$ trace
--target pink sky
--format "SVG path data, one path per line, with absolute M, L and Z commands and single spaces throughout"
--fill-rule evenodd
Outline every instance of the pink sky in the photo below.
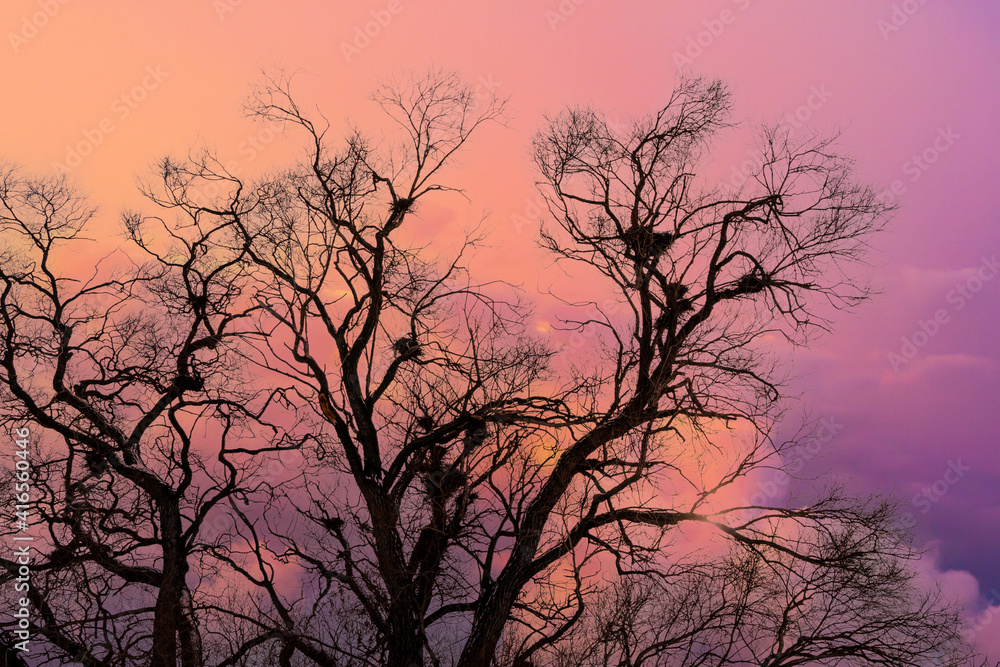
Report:
M 1000 279 L 992 258 L 1000 252 L 997 109 L 1000 104 L 1000 8 L 992 1 L 890 0 L 756 0 L 599 2 L 588 0 L 509 0 L 499 3 L 388 1 L 345 3 L 203 0 L 178 3 L 125 3 L 102 0 L 9 0 L 1 7 L 2 157 L 35 170 L 48 170 L 86 151 L 71 174 L 101 205 L 107 230 L 113 230 L 121 206 L 139 203 L 133 183 L 155 159 L 206 143 L 248 175 L 292 157 L 295 145 L 242 118 L 241 101 L 261 68 L 302 69 L 295 83 L 339 128 L 346 115 L 363 125 L 373 106 L 365 99 L 374 82 L 400 69 L 446 66 L 512 99 L 510 126 L 486 129 L 453 174 L 472 201 L 445 197 L 423 211 L 429 233 L 456 235 L 487 213 L 493 247 L 480 255 L 480 276 L 518 278 L 529 292 L 560 282 L 533 247 L 538 221 L 530 219 L 534 175 L 527 156 L 529 138 L 545 113 L 569 103 L 590 103 L 622 117 L 651 110 L 664 101 L 677 75 L 678 53 L 692 73 L 722 77 L 735 89 L 738 118 L 772 120 L 798 112 L 806 127 L 820 131 L 844 128 L 842 143 L 864 177 L 897 189 L 902 206 L 872 261 L 882 296 L 839 321 L 835 333 L 794 354 L 795 368 L 807 410 L 843 426 L 810 468 L 848 473 L 864 489 L 899 492 L 911 507 L 918 533 L 937 547 L 936 571 L 961 596 L 983 606 L 1000 586 L 1000 440 L 996 426 L 1000 348 Z M 746 152 L 725 144 L 709 169 L 726 178 Z M 914 344 L 915 355 L 894 369 L 888 354 L 903 355 L 905 336 Z M 963 470 L 957 482 L 934 486 L 954 464 Z M 1000 634 L 1000 615 L 977 638 Z M 108 235 L 100 250 L 117 248 L 117 236 Z M 918 499 L 927 488 L 934 501 Z

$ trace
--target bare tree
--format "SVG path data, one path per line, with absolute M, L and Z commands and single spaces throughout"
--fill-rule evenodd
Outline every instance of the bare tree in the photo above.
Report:
M 859 259 L 886 211 L 873 190 L 852 181 L 849 164 L 826 139 L 795 143 L 776 130 L 763 133 L 764 162 L 751 187 L 739 192 L 699 191 L 694 171 L 711 135 L 726 125 L 730 97 L 719 82 L 684 81 L 662 110 L 619 137 L 596 111 L 573 110 L 556 117 L 535 141 L 535 155 L 558 232 L 543 230 L 542 241 L 556 256 L 581 264 L 617 294 L 620 309 L 567 323 L 592 337 L 602 357 L 593 367 L 564 374 L 554 355 L 525 331 L 523 305 L 502 297 L 497 286 L 475 285 L 465 268 L 472 237 L 454 261 L 435 268 L 421 253 L 393 242 L 425 196 L 446 189 L 437 179 L 445 163 L 481 123 L 499 116 L 497 101 L 480 102 L 452 76 L 438 74 L 382 88 L 375 97 L 408 138 L 402 149 L 387 153 L 358 132 L 340 148 L 329 147 L 325 128 L 304 115 L 283 81 L 274 81 L 255 98 L 252 112 L 306 130 L 310 150 L 302 166 L 250 189 L 253 195 L 202 211 L 237 223 L 264 286 L 258 294 L 273 323 L 271 353 L 330 423 L 332 442 L 288 502 L 307 522 L 281 535 L 281 549 L 249 539 L 233 566 L 253 553 L 260 570 L 243 572 L 272 599 L 291 656 L 298 650 L 319 663 L 490 665 L 504 637 L 525 636 L 510 664 L 544 662 L 573 636 L 600 586 L 600 569 L 612 564 L 623 580 L 639 575 L 669 582 L 674 574 L 667 548 L 686 524 L 704 524 L 765 562 L 859 575 L 871 562 L 833 550 L 839 535 L 864 533 L 870 550 L 891 565 L 912 554 L 882 518 L 885 512 L 834 494 L 801 509 L 723 505 L 717 497 L 774 454 L 769 429 L 780 405 L 780 386 L 759 341 L 770 332 L 798 341 L 825 322 L 815 304 L 818 296 L 836 309 L 868 295 L 844 264 Z M 279 593 L 265 569 L 275 560 L 297 564 L 312 576 L 305 587 L 320 592 L 307 606 Z M 918 636 L 955 635 L 957 625 L 934 626 L 942 617 L 906 607 Z M 743 423 L 753 427 L 744 447 L 717 441 L 719 432 Z M 730 651 L 703 653 L 707 662 L 758 648 L 757 642 L 733 643 Z M 707 627 L 687 634 L 691 642 L 714 638 Z
M 699 560 L 666 563 L 655 574 L 631 572 L 597 595 L 568 641 L 551 648 L 542 664 L 571 666 L 708 665 L 749 664 L 761 665 L 840 664 L 946 665 L 973 664 L 975 656 L 956 631 L 961 621 L 943 593 L 918 582 L 905 550 L 879 542 L 879 538 L 895 533 L 893 526 L 878 526 L 873 530 L 839 534 L 835 543 L 796 546 L 819 561 L 841 560 L 836 567 L 821 565 L 785 553 L 772 554 L 738 545 L 710 562 Z M 508 653 L 517 656 L 534 636 L 523 631 Z M 885 520 L 892 519 L 897 509 L 885 503 L 875 511 Z
M 146 194 L 183 223 L 159 228 L 180 246 L 158 251 L 150 231 L 159 218 L 128 214 L 125 227 L 156 268 L 128 268 L 129 279 L 84 282 L 73 293 L 156 294 L 165 341 L 154 344 L 128 330 L 123 306 L 101 310 L 94 352 L 74 336 L 60 279 L 45 273 L 46 259 L 20 271 L 5 267 L 5 384 L 16 400 L 7 421 L 29 418 L 62 437 L 62 453 L 51 457 L 48 509 L 54 543 L 88 556 L 61 570 L 92 583 L 84 595 L 57 590 L 40 602 L 60 614 L 69 604 L 91 604 L 83 616 L 117 628 L 117 614 L 153 616 L 152 656 L 178 644 L 184 664 L 249 665 L 722 665 L 731 663 L 966 664 L 958 616 L 940 596 L 920 594 L 909 568 L 915 553 L 890 504 L 833 489 L 780 507 L 740 501 L 740 484 L 797 445 L 772 435 L 786 403 L 768 339 L 803 342 L 836 312 L 869 296 L 852 268 L 889 212 L 826 138 L 793 141 L 778 129 L 761 130 L 762 166 L 741 189 L 706 188 L 696 174 L 715 134 L 729 125 L 730 97 L 721 82 L 684 79 L 661 110 L 621 131 L 593 109 L 570 109 L 550 119 L 532 146 L 553 223 L 540 230 L 543 245 L 599 298 L 566 303 L 563 327 L 584 337 L 588 354 L 566 354 L 532 334 L 526 299 L 511 284 L 477 283 L 470 264 L 481 235 L 473 229 L 450 260 L 407 241 L 426 200 L 450 191 L 446 170 L 476 130 L 503 117 L 503 100 L 479 97 L 454 74 L 435 72 L 388 82 L 373 95 L 397 132 L 377 139 L 356 130 L 336 144 L 324 119 L 305 112 L 283 77 L 268 79 L 250 100 L 249 112 L 307 138 L 302 162 L 254 182 L 242 182 L 209 156 L 164 161 Z M 107 458 L 112 481 L 95 506 L 92 532 L 112 525 L 113 562 L 163 557 L 153 610 L 106 606 L 98 583 L 121 575 L 85 537 L 71 543 L 73 460 L 65 451 Z M 304 453 L 300 474 L 274 479 L 249 468 L 251 456 L 289 447 Z M 197 561 L 199 573 L 228 579 L 228 588 L 187 595 L 182 574 L 166 587 L 168 552 L 174 573 Z M 224 539 L 206 540 L 200 532 L 207 497 L 234 523 Z M 87 360 L 93 371 L 79 392 L 63 389 L 60 358 Z M 46 638 L 66 653 L 85 631 L 62 620 Z M 24 386 L 18 363 L 52 369 L 43 389 Z M 242 425 L 273 424 L 279 445 L 228 427 L 237 416 Z M 186 606 L 201 614 L 202 659 L 192 652 Z M 219 425 L 200 448 L 186 444 L 198 418 Z M 154 425 L 139 452 L 122 423 Z M 206 450 L 219 461 L 193 470 L 184 460 Z M 249 375 L 243 397 L 229 375 L 241 369 Z M 125 516 L 154 532 L 121 529 Z
M 31 522 L 47 548 L 34 563 L 30 595 L 43 654 L 54 660 L 75 660 L 87 665 L 203 665 L 199 619 L 190 582 L 197 577 L 198 553 L 209 546 L 199 538 L 208 517 L 232 498 L 255 489 L 253 455 L 295 445 L 262 417 L 282 393 L 242 384 L 237 343 L 257 329 L 246 324 L 258 307 L 242 295 L 247 278 L 242 250 L 227 243 L 225 226 L 160 224 L 158 233 L 130 215 L 119 240 L 132 240 L 133 257 L 117 251 L 104 258 L 89 275 L 76 269 L 74 257 L 86 250 L 95 212 L 61 180 L 34 178 L 7 167 L 0 174 L 0 220 L 6 245 L 0 265 L 0 376 L 4 401 L 0 419 L 6 425 L 32 425 Z M 2 559 L 5 580 L 13 579 L 19 569 L 13 557 Z M 3 532 L 17 531 L 12 508 L 7 508 Z M 258 431 L 249 443 L 245 431 L 252 423 Z

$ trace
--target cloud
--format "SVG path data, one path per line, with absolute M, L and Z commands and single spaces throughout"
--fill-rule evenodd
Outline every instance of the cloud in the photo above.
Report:
M 919 382 L 923 383 L 927 381 L 927 376 L 958 369 L 964 370 L 981 369 L 985 370 L 993 368 L 994 364 L 993 360 L 980 356 L 962 353 L 926 354 L 920 354 L 900 365 L 897 373 L 888 368 L 881 374 L 881 383 L 883 387 Z
M 920 582 L 927 587 L 939 586 L 946 596 L 965 611 L 967 636 L 971 639 L 976 649 L 994 660 L 1000 659 L 1000 591 L 994 589 L 988 592 L 981 591 L 978 580 L 969 572 L 962 570 L 941 570 L 939 565 L 940 557 L 936 548 L 932 548 L 917 564 Z

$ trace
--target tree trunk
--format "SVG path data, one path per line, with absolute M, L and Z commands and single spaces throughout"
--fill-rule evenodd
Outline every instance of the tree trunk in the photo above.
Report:
M 181 664 L 185 667 L 201 667 L 204 663 L 200 633 L 193 606 L 193 601 L 185 583 L 181 596 L 178 628 L 181 656 Z
M 398 636 L 390 630 L 389 642 L 390 646 L 386 667 L 423 667 L 423 643 L 419 634 L 411 628 L 402 629 L 402 634 Z
M 163 576 L 154 611 L 153 638 L 150 667 L 177 667 L 177 641 L 182 613 L 182 598 L 185 593 L 185 579 L 187 564 L 181 550 L 181 523 L 177 499 L 171 498 L 166 501 L 161 502 L 159 507 L 163 556 Z
M 510 593 L 501 589 L 502 585 L 498 585 L 492 595 L 485 601 L 483 613 L 477 613 L 469 638 L 462 652 L 456 667 L 477 667 L 491 665 L 508 616 L 506 612 L 500 610 L 508 610 L 512 604 L 508 605 L 505 599 L 510 597 Z M 512 600 L 517 598 L 517 591 L 514 591 Z

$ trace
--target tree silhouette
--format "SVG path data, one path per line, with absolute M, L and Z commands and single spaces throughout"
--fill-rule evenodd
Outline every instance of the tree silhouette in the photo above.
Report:
M 55 663 L 187 665 L 629 665 L 968 664 L 958 614 L 938 592 L 921 592 L 909 563 L 917 556 L 890 503 L 830 486 L 786 506 L 753 505 L 741 499 L 740 484 L 775 466 L 796 441 L 776 442 L 773 429 L 786 403 L 768 341 L 778 336 L 801 344 L 836 312 L 869 296 L 852 269 L 889 211 L 826 138 L 793 139 L 776 128 L 761 130 L 762 167 L 737 191 L 710 188 L 697 176 L 715 134 L 729 125 L 730 96 L 721 82 L 684 79 L 662 109 L 620 131 L 593 109 L 570 109 L 549 119 L 532 146 L 552 221 L 541 229 L 542 245 L 598 298 L 566 303 L 562 325 L 586 340 L 587 354 L 567 354 L 532 334 L 526 297 L 509 284 L 476 282 L 469 257 L 482 237 L 473 229 L 449 261 L 402 240 L 424 201 L 446 191 L 447 166 L 481 126 L 504 118 L 503 100 L 478 98 L 455 74 L 433 72 L 391 81 L 373 95 L 402 138 L 377 141 L 357 131 L 335 144 L 326 121 L 303 112 L 286 78 L 268 78 L 252 97 L 248 111 L 306 138 L 302 162 L 250 183 L 230 174 L 210 155 L 162 161 L 146 194 L 174 223 L 135 212 L 124 215 L 126 233 L 146 264 L 123 263 L 105 276 L 75 282 L 52 271 L 57 245 L 80 242 L 89 212 L 56 181 L 31 181 L 6 172 L 4 232 L 32 253 L 11 246 L 2 263 L 4 420 L 33 423 L 52 437 L 38 453 L 36 516 L 52 544 L 39 570 L 37 631 Z M 255 460 L 300 452 L 294 470 L 265 474 Z M 218 534 L 204 528 L 213 511 L 232 521 Z
M 88 277 L 76 271 L 74 253 L 89 243 L 84 233 L 95 213 L 59 179 L 38 179 L 6 167 L 0 174 L 0 217 L 6 248 L 0 263 L 0 316 L 2 323 L 3 423 L 32 425 L 32 516 L 39 536 L 49 548 L 32 563 L 33 577 L 28 596 L 36 612 L 35 633 L 48 642 L 45 654 L 90 665 L 123 664 L 204 665 L 198 619 L 188 582 L 191 567 L 206 546 L 200 539 L 207 519 L 231 498 L 255 489 L 252 457 L 261 453 L 298 445 L 263 417 L 282 392 L 251 387 L 242 382 L 236 343 L 256 331 L 245 324 L 259 307 L 242 296 L 248 287 L 240 251 L 226 249 L 224 226 L 159 227 L 166 240 L 151 244 L 135 218 L 128 218 L 125 231 L 148 261 L 140 265 L 112 252 Z M 13 507 L 5 507 L 4 533 L 17 532 Z M 0 561 L 12 579 L 19 569 L 15 558 L 6 556 Z M 244 437 L 251 423 L 265 442 Z M 13 477 L 4 483 L 13 498 Z

